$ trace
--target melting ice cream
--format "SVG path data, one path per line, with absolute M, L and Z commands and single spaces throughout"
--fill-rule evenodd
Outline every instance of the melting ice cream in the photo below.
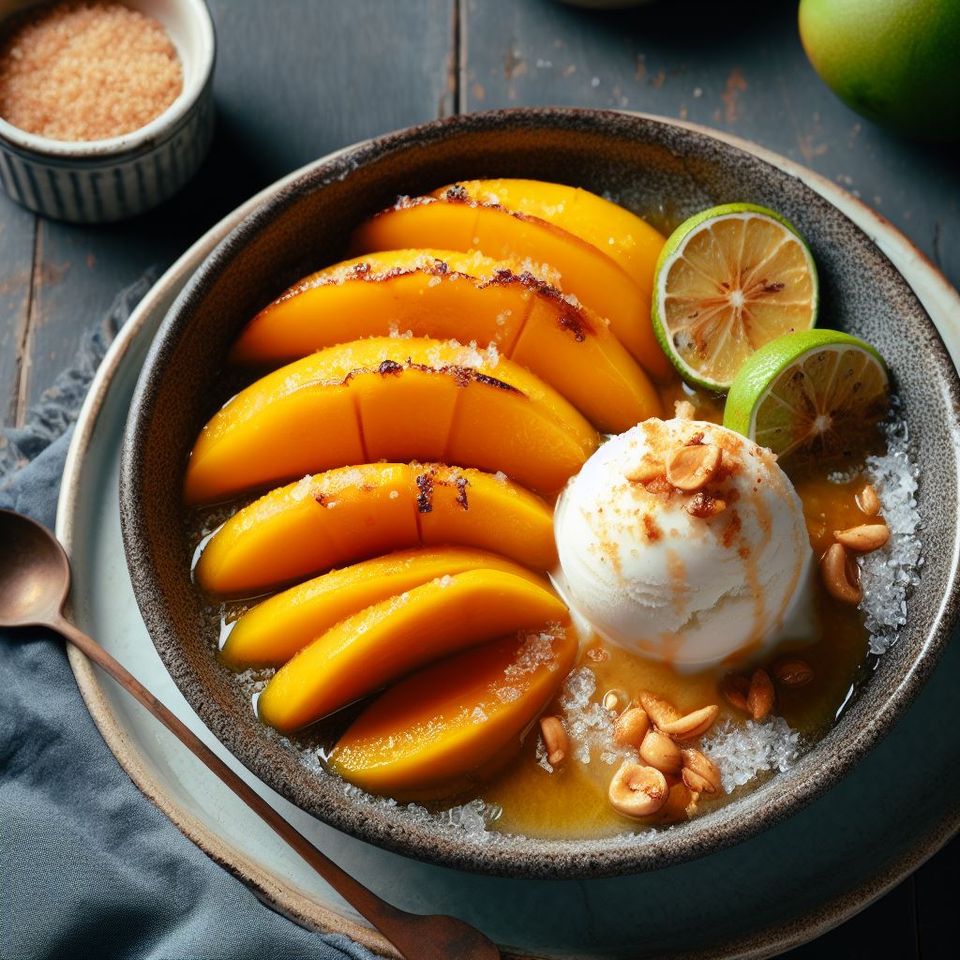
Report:
M 812 557 L 801 503 L 791 483 L 768 450 L 723 427 L 702 421 L 649 419 L 601 446 L 570 482 L 558 502 L 555 527 L 561 570 L 561 586 L 574 608 L 603 636 L 628 650 L 691 670 L 747 656 L 772 646 L 794 622 L 805 616 Z

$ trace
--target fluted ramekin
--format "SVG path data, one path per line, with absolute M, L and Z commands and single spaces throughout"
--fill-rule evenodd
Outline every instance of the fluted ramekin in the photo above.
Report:
M 159 20 L 175 45 L 183 70 L 183 89 L 174 102 L 162 113 L 140 129 L 109 139 L 80 142 L 59 141 L 23 131 L 0 118 L 0 184 L 11 199 L 44 216 L 76 223 L 100 223 L 130 218 L 160 204 L 186 184 L 202 163 L 213 138 L 212 78 L 215 59 L 215 38 L 212 20 L 204 0 L 128 0 L 128 5 Z M 36 0 L 0 0 L 0 18 L 36 4 Z

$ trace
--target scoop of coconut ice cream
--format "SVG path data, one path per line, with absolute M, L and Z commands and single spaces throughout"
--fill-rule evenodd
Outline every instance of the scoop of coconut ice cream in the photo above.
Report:
M 601 635 L 632 652 L 693 670 L 762 651 L 782 637 L 784 624 L 796 618 L 809 592 L 812 555 L 800 500 L 772 453 L 733 431 L 705 421 L 650 419 L 603 444 L 569 483 L 558 501 L 555 524 L 563 590 L 569 602 Z

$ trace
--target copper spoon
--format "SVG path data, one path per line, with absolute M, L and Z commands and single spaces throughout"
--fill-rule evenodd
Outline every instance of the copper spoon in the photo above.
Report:
M 409 960 L 496 960 L 501 956 L 495 945 L 475 928 L 450 916 L 410 914 L 392 906 L 355 880 L 319 850 L 254 791 L 104 649 L 64 618 L 63 609 L 70 589 L 70 566 L 62 546 L 46 528 L 19 514 L 0 509 L 0 627 L 45 627 L 61 635 L 104 669 L 191 750 L 217 776 L 307 862 L 332 887 L 378 929 Z

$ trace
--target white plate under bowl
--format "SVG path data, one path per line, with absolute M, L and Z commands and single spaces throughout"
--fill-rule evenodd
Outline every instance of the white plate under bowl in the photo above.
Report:
M 888 737 L 835 788 L 790 819 L 737 846 L 700 859 L 639 876 L 589 881 L 538 882 L 469 875 L 407 859 L 343 835 L 298 809 L 256 779 L 218 743 L 187 704 L 164 668 L 141 621 L 125 564 L 119 525 L 118 478 L 121 443 L 130 399 L 154 332 L 183 285 L 214 246 L 245 216 L 302 171 L 297 171 L 245 203 L 200 239 L 164 275 L 136 309 L 106 357 L 81 412 L 66 465 L 56 531 L 70 553 L 74 567 L 73 616 L 301 831 L 365 884 L 405 909 L 453 914 L 477 925 L 515 956 L 544 958 L 709 957 L 713 960 L 769 956 L 817 936 L 875 900 L 941 847 L 960 828 L 960 741 L 937 718 L 948 717 L 960 668 L 960 645 L 951 644 L 918 699 Z M 106 742 L 137 785 L 188 837 L 256 890 L 270 905 L 304 924 L 348 934 L 383 956 L 397 956 L 390 946 L 144 710 L 71 647 L 70 661 L 85 701 Z M 905 237 L 853 197 L 811 171 L 745 141 L 689 124 L 677 124 L 721 138 L 804 180 L 861 227 L 900 270 L 936 324 L 955 363 L 960 362 L 960 296 Z M 924 784 L 924 804 L 916 804 L 917 784 Z

